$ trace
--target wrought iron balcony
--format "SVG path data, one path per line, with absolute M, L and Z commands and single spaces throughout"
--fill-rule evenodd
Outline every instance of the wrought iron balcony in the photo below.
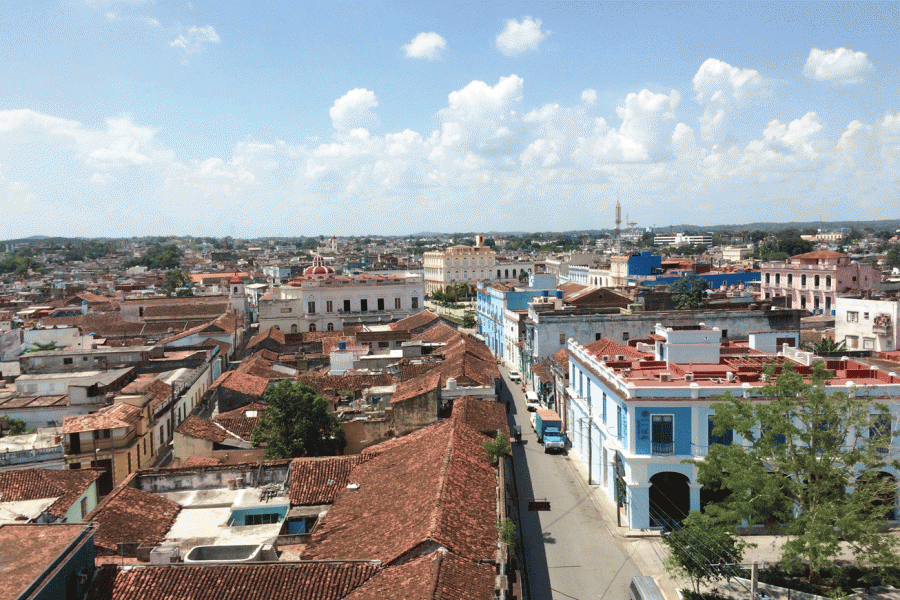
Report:
M 652 442 L 651 449 L 652 455 L 659 455 L 666 456 L 674 454 L 674 442 Z

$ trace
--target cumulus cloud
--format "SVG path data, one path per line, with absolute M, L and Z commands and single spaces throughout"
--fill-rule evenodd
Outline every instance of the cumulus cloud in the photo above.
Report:
M 147 16 L 124 15 L 114 11 L 107 11 L 104 15 L 107 21 L 114 22 L 131 22 L 140 23 L 149 27 L 159 27 L 162 25 L 157 18 Z
M 535 50 L 550 33 L 541 30 L 541 21 L 525 16 L 520 22 L 513 19 L 507 21 L 504 28 L 495 39 L 496 46 L 502 53 L 508 56 L 515 56 L 529 50 Z
M 358 128 L 371 129 L 379 125 L 379 119 L 372 109 L 379 106 L 374 92 L 360 87 L 349 91 L 343 96 L 335 101 L 329 112 L 334 129 L 339 132 L 346 132 Z
M 764 139 L 772 148 L 786 150 L 804 150 L 808 152 L 814 152 L 811 143 L 812 139 L 823 127 L 816 112 L 808 112 L 801 118 L 792 120 L 788 125 L 784 125 L 777 119 L 770 122 L 763 133 Z
M 524 133 L 518 113 L 518 108 L 522 101 L 523 79 L 515 75 L 503 77 L 493 87 L 482 81 L 473 81 L 463 88 L 448 95 L 448 106 L 440 111 L 439 115 L 443 121 L 440 142 L 443 147 L 463 151 L 492 154 L 518 154 L 524 143 Z
M 730 123 L 735 113 L 748 104 L 764 97 L 770 92 L 770 84 L 756 70 L 738 68 L 716 59 L 710 58 L 703 63 L 693 78 L 693 87 L 697 93 L 695 99 L 705 107 L 700 119 L 702 135 L 706 140 L 715 143 L 721 143 L 729 132 Z
M 441 53 L 446 47 L 446 40 L 441 36 L 434 32 L 424 32 L 419 34 L 408 44 L 403 46 L 406 56 L 410 58 L 433 60 L 440 58 Z
M 181 49 L 184 59 L 188 56 L 202 52 L 208 44 L 216 43 L 220 43 L 220 37 L 212 26 L 208 26 L 202 27 L 192 26 L 186 34 L 179 35 L 176 39 L 170 42 L 170 47 Z
M 596 90 L 590 88 L 583 91 L 581 95 L 581 101 L 588 105 L 592 105 L 596 103 L 598 96 Z
M 841 47 L 831 51 L 821 50 L 815 47 L 811 50 L 803 70 L 804 76 L 820 81 L 830 81 L 834 83 L 844 85 L 861 83 L 867 75 L 874 71 L 874 67 L 869 61 L 866 53 Z

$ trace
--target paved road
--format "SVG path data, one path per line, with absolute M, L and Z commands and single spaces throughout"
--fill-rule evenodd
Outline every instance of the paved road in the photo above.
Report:
M 635 544 L 615 536 L 591 496 L 591 490 L 566 454 L 545 454 L 531 427 L 519 385 L 510 383 L 505 369 L 501 369 L 505 384 L 503 401 L 512 396 L 513 401 L 510 412 L 510 424 L 521 425 L 523 434 L 522 443 L 513 445 L 513 458 L 525 558 L 528 568 L 528 579 L 531 600 L 574 600 L 595 599 L 624 600 L 628 598 L 628 587 L 632 577 L 642 574 L 631 555 Z M 551 512 L 527 512 L 528 498 L 548 499 L 551 504 Z

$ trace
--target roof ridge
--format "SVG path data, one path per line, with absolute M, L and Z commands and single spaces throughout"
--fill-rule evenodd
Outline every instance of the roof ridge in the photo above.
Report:
M 438 481 L 438 485 L 439 491 L 437 501 L 431 515 L 431 521 L 428 534 L 428 539 L 435 541 L 436 534 L 439 529 L 440 522 L 440 518 L 443 508 L 447 485 L 447 475 L 453 455 L 455 436 L 455 424 L 452 419 L 448 419 L 447 426 L 449 439 L 447 448 Z

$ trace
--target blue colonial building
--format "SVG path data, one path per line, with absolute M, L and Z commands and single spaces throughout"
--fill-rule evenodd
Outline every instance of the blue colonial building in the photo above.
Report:
M 773 363 L 791 363 L 800 374 L 810 374 L 815 355 L 793 349 L 797 344 L 797 332 L 755 332 L 748 343 L 722 343 L 721 330 L 704 326 L 664 327 L 658 324 L 652 338 L 625 346 L 605 338 L 583 346 L 570 340 L 567 347 L 569 358 L 569 380 L 566 425 L 572 449 L 589 473 L 590 483 L 598 485 L 623 508 L 628 525 L 634 529 L 656 528 L 685 517 L 690 510 L 698 510 L 709 498 L 697 481 L 697 468 L 683 461 L 705 457 L 711 444 L 742 443 L 730 433 L 714 437 L 711 406 L 722 393 L 752 398 L 753 389 L 766 385 L 764 366 Z M 826 390 L 872 394 L 890 407 L 893 414 L 899 413 L 900 377 L 848 359 L 826 361 L 826 367 L 835 373 Z M 776 356 L 760 349 L 777 347 L 782 350 Z M 883 474 L 897 480 L 894 468 Z

